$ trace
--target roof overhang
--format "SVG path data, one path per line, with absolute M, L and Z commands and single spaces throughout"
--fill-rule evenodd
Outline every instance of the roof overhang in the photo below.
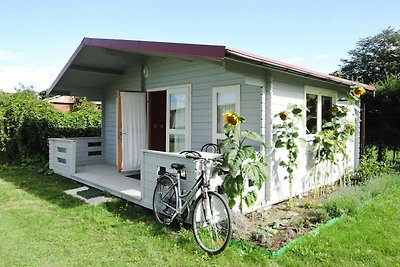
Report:
M 359 85 L 368 90 L 373 91 L 377 89 L 373 86 L 356 82 L 338 77 L 314 71 L 304 68 L 286 63 L 268 58 L 256 55 L 243 51 L 236 49 L 230 48 L 226 48 L 226 57 L 230 57 L 242 61 L 246 61 L 252 63 L 256 65 L 265 67 L 277 70 L 291 73 L 302 76 L 335 83 L 350 86 Z
M 216 61 L 222 61 L 226 59 L 231 59 L 258 66 L 290 73 L 302 76 L 343 85 L 361 85 L 366 89 L 371 91 L 376 90 L 374 86 L 363 84 L 299 67 L 279 61 L 263 57 L 239 50 L 223 46 L 190 44 L 125 40 L 84 38 L 78 47 L 46 93 L 50 93 L 63 94 L 63 92 L 73 92 L 74 88 L 81 88 L 76 90 L 82 90 L 88 92 L 98 90 L 104 88 L 117 76 L 123 75 L 128 66 L 133 64 L 143 65 L 146 57 L 151 56 L 189 58 Z
M 224 59 L 225 53 L 225 47 L 221 46 L 190 44 L 155 42 L 124 40 L 84 38 L 81 43 L 50 87 L 46 92 L 47 94 L 54 93 L 61 94 L 74 86 L 80 87 L 76 84 L 68 85 L 72 80 L 84 82 L 76 75 L 72 78 L 66 78 L 74 72 L 86 73 L 92 75 L 92 80 L 97 80 L 97 87 L 104 87 L 118 75 L 123 75 L 126 68 L 133 63 L 138 64 L 143 64 L 143 61 L 146 56 L 159 56 L 163 57 L 168 56 L 184 58 L 194 58 L 208 60 L 215 60 L 220 61 Z M 123 59 L 123 63 L 117 63 L 111 64 L 109 59 L 116 57 Z M 84 61 L 80 58 L 97 58 L 88 63 L 88 60 Z M 133 60 L 128 63 L 130 56 Z M 90 57 L 89 53 L 96 54 L 91 56 Z M 90 90 L 96 88 L 85 88 Z M 98 49 L 94 53 L 93 49 Z

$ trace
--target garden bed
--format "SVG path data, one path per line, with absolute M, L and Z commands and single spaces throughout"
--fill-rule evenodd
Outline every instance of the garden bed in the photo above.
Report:
M 331 219 L 330 215 L 322 206 L 323 201 L 329 196 L 329 193 L 317 198 L 313 198 L 313 192 L 301 198 L 297 198 L 294 207 L 289 207 L 288 203 L 284 202 L 274 205 L 268 209 L 254 212 L 244 215 L 234 215 L 234 225 L 233 238 L 270 251 L 276 251 L 298 237 L 312 230 Z M 336 185 L 331 192 L 339 190 Z
M 340 187 L 339 185 L 335 185 L 325 188 L 325 192 L 322 196 L 314 197 L 314 191 L 300 198 L 296 198 L 294 207 L 289 207 L 288 202 L 284 202 L 274 205 L 268 209 L 254 212 L 244 215 L 233 215 L 233 238 L 251 245 L 270 251 L 276 251 L 288 244 L 299 237 L 326 223 L 330 220 L 345 214 L 350 215 L 354 214 L 368 200 L 382 193 L 394 183 L 394 180 L 388 176 L 381 177 L 372 179 L 361 185 Z

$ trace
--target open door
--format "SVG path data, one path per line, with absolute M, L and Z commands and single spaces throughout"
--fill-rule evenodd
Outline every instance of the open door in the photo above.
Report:
M 147 121 L 146 94 L 139 92 L 133 92 L 119 91 L 118 94 L 118 162 L 118 171 L 131 171 L 140 169 L 140 163 L 141 151 L 147 147 Z
M 163 91 L 149 92 L 148 95 L 149 123 L 149 149 L 153 150 L 162 151 L 166 151 L 166 101 L 167 95 L 165 90 Z

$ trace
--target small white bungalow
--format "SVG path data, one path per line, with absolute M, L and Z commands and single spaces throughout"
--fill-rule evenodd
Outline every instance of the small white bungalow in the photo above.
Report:
M 269 177 L 259 194 L 259 198 L 254 208 L 270 205 L 287 199 L 289 195 L 288 181 L 284 179 L 285 170 L 279 167 L 280 153 L 274 151 L 272 131 L 275 114 L 285 109 L 289 103 L 304 105 L 314 103 L 315 117 L 301 125 L 302 137 L 307 137 L 306 127 L 320 129 L 324 111 L 348 93 L 350 87 L 354 82 L 309 70 L 223 46 L 84 38 L 46 94 L 85 96 L 90 100 L 102 102 L 102 136 L 94 138 L 50 138 L 50 167 L 57 173 L 146 207 L 151 208 L 152 194 L 157 176 L 157 166 L 169 167 L 175 161 L 184 163 L 188 172 L 187 187 L 194 179 L 195 166 L 192 161 L 174 153 L 183 150 L 199 150 L 205 143 L 216 143 L 223 138 L 223 113 L 227 110 L 234 110 L 247 119 L 242 128 L 258 132 L 266 139 L 269 164 Z M 300 157 L 300 165 L 296 172 L 294 183 L 295 194 L 301 194 L 313 188 L 314 182 L 309 173 L 313 163 L 306 146 Z M 351 155 L 351 165 L 356 166 L 359 158 L 359 143 L 360 122 L 356 117 L 356 133 L 352 142 L 348 144 L 348 151 Z M 335 171 L 330 182 L 339 179 L 340 171 Z M 140 174 L 141 180 L 128 177 Z M 362 85 L 365 89 L 374 90 L 372 86 Z M 309 97 L 315 101 L 306 101 Z

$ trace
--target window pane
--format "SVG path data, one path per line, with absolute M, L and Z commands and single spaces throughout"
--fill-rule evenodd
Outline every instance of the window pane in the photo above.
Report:
M 323 95 L 321 99 L 322 101 L 322 127 L 326 122 L 330 122 L 332 118 L 331 112 L 332 104 L 332 97 L 324 96 Z
M 317 133 L 317 113 L 318 99 L 317 95 L 313 94 L 307 94 L 306 97 L 307 113 L 306 121 L 306 125 L 308 133 L 313 134 Z
M 179 152 L 185 150 L 185 135 L 177 134 L 173 134 L 169 135 L 169 151 L 172 152 Z
M 227 111 L 236 111 L 236 102 L 235 95 L 237 95 L 233 92 L 223 92 L 221 93 L 217 93 L 217 133 L 223 133 L 224 122 L 223 119 L 223 114 Z
M 186 113 L 185 106 L 186 103 L 185 98 L 185 93 L 172 93 L 174 94 L 170 94 L 170 129 L 185 129 L 185 111 Z

